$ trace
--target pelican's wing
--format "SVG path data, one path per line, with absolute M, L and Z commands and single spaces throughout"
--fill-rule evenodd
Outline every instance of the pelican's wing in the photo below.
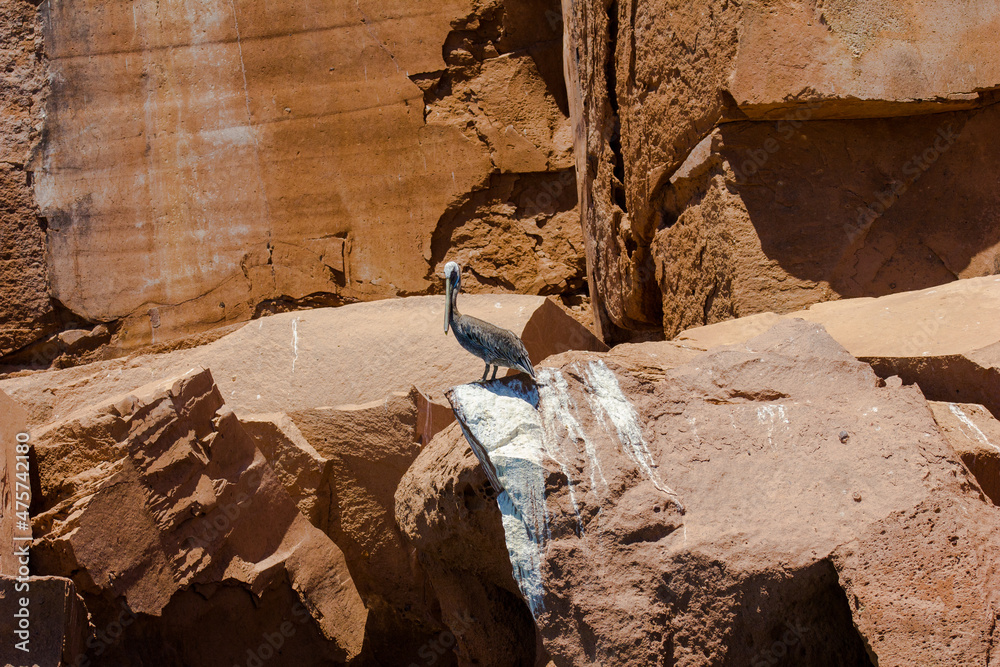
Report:
M 533 367 L 526 349 L 520 338 L 512 332 L 477 318 L 467 316 L 471 324 L 465 333 L 473 340 L 477 346 L 489 355 L 492 359 L 500 361 L 500 365 L 524 371 L 534 378 Z

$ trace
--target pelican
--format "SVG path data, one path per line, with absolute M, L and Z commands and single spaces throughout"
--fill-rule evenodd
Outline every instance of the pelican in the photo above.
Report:
M 461 346 L 467 351 L 483 360 L 486 365 L 481 382 L 485 381 L 492 364 L 494 368 L 491 380 L 495 379 L 499 366 L 527 372 L 534 380 L 535 376 L 529 356 L 520 338 L 512 332 L 471 316 L 460 314 L 457 308 L 457 296 L 461 287 L 461 267 L 455 262 L 448 262 L 444 269 L 446 296 L 444 331 L 447 335 L 450 326 L 454 331 L 455 337 Z

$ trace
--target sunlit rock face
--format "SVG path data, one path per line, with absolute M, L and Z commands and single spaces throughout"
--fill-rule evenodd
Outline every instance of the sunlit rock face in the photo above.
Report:
M 537 370 L 537 384 L 522 376 L 456 387 L 448 394 L 466 439 L 498 496 L 490 508 L 469 506 L 479 521 L 499 517 L 514 579 L 556 664 L 745 665 L 775 659 L 785 665 L 902 664 L 946 658 L 955 663 L 982 661 L 996 649 L 995 613 L 1000 581 L 997 541 L 1000 515 L 939 430 L 918 388 L 880 380 L 868 365 L 853 358 L 818 325 L 792 319 L 740 344 L 715 348 L 689 361 L 656 363 L 639 344 L 620 354 L 583 354 Z M 449 465 L 433 476 L 422 517 L 434 517 L 434 488 L 443 501 L 466 475 Z M 493 541 L 485 541 L 466 555 L 493 561 Z
M 996 186 L 990 176 L 998 167 L 995 132 L 1000 71 L 990 36 L 1000 25 L 1000 12 L 994 2 L 984 0 L 957 7 L 948 1 L 806 2 L 616 2 L 565 2 L 567 83 L 577 150 L 577 171 L 595 317 L 605 340 L 625 340 L 662 331 L 669 338 L 685 328 L 769 310 L 785 312 L 840 297 L 877 296 L 1000 271 Z
M 118 349 L 165 341 L 276 310 L 430 293 L 440 289 L 440 266 L 453 258 L 471 267 L 467 288 L 538 294 L 580 294 L 584 287 L 583 239 L 578 221 L 569 124 L 560 62 L 561 36 L 556 2 L 532 3 L 516 0 L 387 3 L 347 0 L 325 3 L 183 2 L 118 4 L 90 0 L 42 4 L 37 43 L 46 56 L 48 83 L 36 98 L 34 116 L 44 116 L 44 132 L 20 133 L 22 170 L 4 182 L 4 190 L 25 199 L 23 221 L 3 221 L 5 234 L 17 232 L 20 250 L 0 270 L 20 273 L 27 281 L 0 294 L 0 312 L 9 305 L 12 321 L 0 323 L 0 356 L 43 334 L 55 298 L 74 323 L 119 322 L 113 342 Z M 46 72 L 20 72 L 25 88 Z

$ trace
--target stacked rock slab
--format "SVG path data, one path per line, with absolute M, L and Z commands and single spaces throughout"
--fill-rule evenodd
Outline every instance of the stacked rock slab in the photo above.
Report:
M 243 664 L 251 655 L 277 651 L 305 663 L 318 658 L 344 664 L 361 656 L 367 613 L 339 548 L 300 512 L 233 412 L 226 406 L 209 370 L 194 370 L 76 412 L 35 432 L 34 450 L 40 476 L 32 564 L 41 572 L 69 577 L 86 602 L 93 633 L 84 655 L 98 664 L 126 664 L 155 657 L 158 664 Z
M 871 364 L 881 377 L 899 376 L 906 384 L 915 383 L 928 398 L 939 401 L 982 404 L 1000 418 L 1000 276 L 991 276 L 954 282 L 933 288 L 875 298 L 848 299 L 815 305 L 783 316 L 767 313 L 684 331 L 674 339 L 677 344 L 704 351 L 718 345 L 740 343 L 766 330 L 782 319 L 798 318 L 822 324 L 834 339 L 856 357 Z
M 375 664 L 408 664 L 419 657 L 420 651 L 448 630 L 440 621 L 436 597 L 423 586 L 424 573 L 409 545 L 405 543 L 394 518 L 394 493 L 401 478 L 420 451 L 419 411 L 420 395 L 415 388 L 408 393 L 393 393 L 380 400 L 361 405 L 322 407 L 277 414 L 248 416 L 243 423 L 301 511 L 342 550 L 352 578 L 369 614 L 365 632 Z
M 446 406 L 443 392 L 447 387 L 482 377 L 483 362 L 462 350 L 452 335 L 444 335 L 444 296 L 406 298 L 281 314 L 261 318 L 207 345 L 167 353 L 142 355 L 51 372 L 31 374 L 0 380 L 0 387 L 28 409 L 30 423 L 39 426 L 111 395 L 130 392 L 154 379 L 181 374 L 196 366 L 210 368 L 228 405 L 241 416 L 376 401 L 395 391 L 407 392 L 415 384 L 430 400 Z M 520 295 L 462 295 L 460 310 L 516 332 L 523 340 L 534 363 L 550 355 L 572 349 L 603 350 L 607 347 L 548 298 Z M 427 421 L 440 427 L 440 414 L 430 409 Z
M 598 327 L 605 341 L 627 340 L 645 331 L 663 331 L 669 338 L 685 328 L 769 310 L 786 312 L 835 298 L 882 295 L 995 273 L 998 265 L 997 190 L 989 176 L 997 170 L 995 126 L 1000 75 L 991 35 L 1000 25 L 1000 10 L 989 0 L 968 3 L 958 13 L 948 0 L 851 2 L 686 0 L 681 2 L 565 1 L 567 82 L 577 155 L 577 182 L 587 250 L 589 284 Z
M 917 389 L 880 381 L 868 365 L 854 359 L 817 325 L 790 320 L 745 343 L 720 348 L 662 372 L 652 382 L 646 357 L 639 374 L 626 363 L 605 362 L 598 355 L 554 369 L 540 369 L 537 387 L 513 379 L 455 388 L 450 394 L 464 431 L 486 470 L 500 485 L 498 504 L 514 574 L 556 664 L 830 664 L 983 664 L 998 650 L 997 622 L 1000 617 L 1000 511 L 981 494 L 939 430 Z

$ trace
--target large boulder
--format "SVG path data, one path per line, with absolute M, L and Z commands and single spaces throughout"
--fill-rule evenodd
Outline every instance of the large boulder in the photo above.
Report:
M 319 6 L 297 0 L 277 6 L 250 1 L 194 7 L 144 1 L 127 6 L 84 0 L 35 7 L 20 0 L 3 0 L 5 80 L 0 195 L 12 214 L 2 218 L 0 356 L 31 342 L 67 321 L 113 324 L 112 348 L 121 351 L 248 319 L 260 312 L 433 292 L 440 263 L 458 256 L 483 269 L 482 285 L 538 294 L 574 294 L 584 285 L 583 240 L 577 217 L 571 141 L 560 62 L 560 31 L 543 16 L 558 12 L 558 0 L 446 0 L 391 3 L 339 0 Z
M 483 362 L 463 350 L 452 335 L 443 333 L 444 296 L 387 300 L 264 317 L 204 346 L 159 354 L 142 355 L 56 371 L 16 376 L 0 381 L 0 387 L 26 407 L 32 424 L 43 424 L 104 397 L 128 392 L 151 381 L 201 366 L 212 369 L 228 406 L 241 416 L 375 401 L 394 391 L 408 391 L 413 384 L 437 404 L 446 404 L 442 392 L 452 385 L 482 377 Z M 462 295 L 459 302 L 463 312 L 491 321 L 520 335 L 534 363 L 550 355 L 571 349 L 598 350 L 607 349 L 596 337 L 547 298 L 520 295 Z M 440 425 L 440 416 L 434 413 L 430 421 Z
M 33 563 L 39 573 L 70 578 L 86 603 L 97 641 L 88 643 L 87 657 L 102 664 L 133 664 L 169 648 L 156 664 L 245 664 L 250 653 L 282 651 L 287 660 L 350 662 L 362 656 L 367 612 L 353 582 L 341 550 L 300 511 L 222 396 L 209 371 L 196 370 L 80 410 L 34 433 L 33 447 L 38 469 L 38 496 L 35 500 Z M 117 633 L 102 632 L 117 623 Z
M 769 310 L 785 312 L 839 297 L 879 295 L 995 273 L 998 259 L 997 190 L 989 175 L 997 170 L 996 121 L 1000 71 L 989 34 L 1000 24 L 1000 11 L 991 0 L 977 0 L 959 8 L 946 0 L 850 2 L 787 1 L 573 2 L 565 1 L 567 84 L 577 152 L 577 183 L 587 245 L 588 275 L 597 325 L 606 340 L 627 340 L 645 332 L 662 330 L 669 337 L 688 327 Z
M 414 388 L 408 393 L 395 393 L 368 404 L 312 408 L 283 414 L 250 416 L 242 421 L 299 509 L 340 548 L 368 614 L 366 638 L 376 664 L 408 664 L 446 629 L 437 610 L 437 598 L 422 582 L 425 576 L 411 547 L 405 543 L 395 520 L 394 497 L 397 485 L 421 450 L 419 427 L 420 394 Z
M 595 356 L 556 368 L 540 368 L 537 386 L 515 378 L 456 387 L 449 395 L 469 443 L 498 491 L 497 503 L 514 576 L 556 664 L 782 664 L 839 665 L 980 664 L 997 653 L 1000 595 L 1000 510 L 985 498 L 938 429 L 922 395 L 915 387 L 881 381 L 867 364 L 857 361 L 816 324 L 792 320 L 740 345 L 721 347 L 680 365 L 667 364 L 654 379 L 646 356 L 636 366 Z M 444 470 L 426 493 L 455 484 L 454 470 Z M 493 558 L 471 551 L 464 558 Z
M 900 376 L 907 384 L 916 383 L 927 397 L 939 401 L 984 404 L 996 417 L 1000 415 L 1000 275 L 953 282 L 939 287 L 875 298 L 847 299 L 814 305 L 807 309 L 780 316 L 771 312 L 684 331 L 673 340 L 675 344 L 704 351 L 718 345 L 741 343 L 766 330 L 781 320 L 797 318 L 822 324 L 834 339 L 856 357 L 871 364 L 881 377 Z
M 455 652 L 461 665 L 544 665 L 547 657 L 538 640 L 530 611 L 519 593 L 506 552 L 501 514 L 495 502 L 496 492 L 456 423 L 441 433 L 424 449 L 399 483 L 395 496 L 395 516 L 402 532 L 418 556 L 421 567 L 440 604 L 441 618 L 454 638 Z

